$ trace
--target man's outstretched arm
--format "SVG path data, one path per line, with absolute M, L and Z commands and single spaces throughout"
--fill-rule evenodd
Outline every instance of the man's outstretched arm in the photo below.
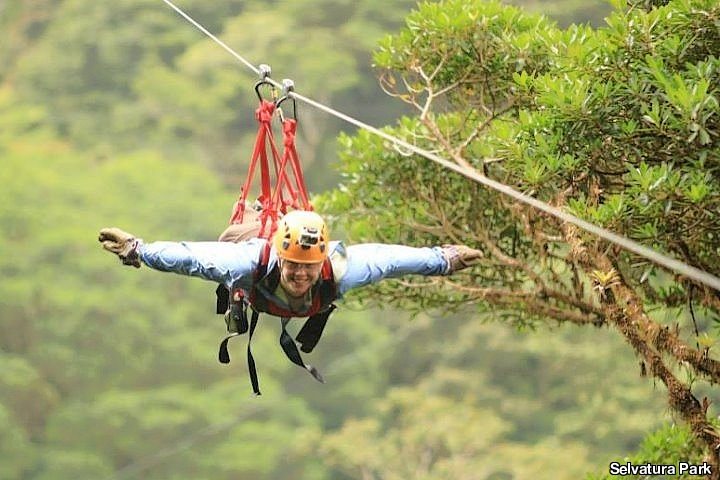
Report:
M 474 261 L 482 257 L 482 252 L 465 246 L 455 245 L 448 245 L 441 247 L 429 247 L 418 248 L 400 245 L 376 244 L 360 244 L 347 247 L 347 266 L 345 272 L 339 280 L 339 292 L 342 296 L 348 290 L 377 282 L 385 278 L 396 278 L 404 275 L 415 274 L 427 276 L 448 275 L 458 270 L 471 266 Z
M 214 242 L 158 242 L 146 243 L 130 234 L 116 228 L 101 229 L 99 240 L 105 249 L 118 255 L 124 264 L 140 267 L 141 262 L 156 270 L 176 273 L 189 276 L 193 276 L 224 284 L 229 287 L 236 286 L 249 286 L 258 260 L 262 242 L 257 239 L 238 243 Z

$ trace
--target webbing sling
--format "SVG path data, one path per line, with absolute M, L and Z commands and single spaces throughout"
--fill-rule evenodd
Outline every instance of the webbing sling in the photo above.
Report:
M 216 314 L 225 314 L 229 308 L 230 302 L 230 293 L 227 287 L 223 284 L 219 284 L 216 290 Z
M 259 162 L 261 181 L 261 194 L 259 198 L 262 205 L 263 211 L 260 216 L 261 230 L 259 236 L 268 239 L 274 232 L 277 212 L 273 212 L 271 199 L 273 195 L 271 186 L 270 167 L 268 161 L 268 148 L 273 158 L 273 165 L 277 176 L 280 159 L 280 155 L 274 143 L 271 121 L 275 110 L 275 103 L 261 99 L 255 114 L 258 125 L 258 129 L 255 143 L 245 182 L 241 189 L 240 195 L 234 206 L 230 220 L 230 224 L 242 223 L 248 195 L 255 171 Z
M 259 166 L 261 194 L 258 199 L 262 208 L 259 218 L 261 227 L 258 238 L 271 238 L 280 215 L 287 213 L 288 208 L 312 211 L 298 154 L 295 145 L 297 120 L 281 116 L 284 153 L 280 155 L 275 144 L 271 122 L 278 106 L 289 97 L 285 96 L 273 102 L 265 100 L 259 94 L 258 87 L 269 82 L 262 80 L 256 84 L 260 103 L 255 112 L 255 117 L 258 123 L 258 130 L 246 178 L 232 212 L 230 219 L 230 224 L 242 223 L 249 193 L 256 169 Z M 273 188 L 268 151 L 272 159 L 272 164 L 275 175 L 275 182 Z

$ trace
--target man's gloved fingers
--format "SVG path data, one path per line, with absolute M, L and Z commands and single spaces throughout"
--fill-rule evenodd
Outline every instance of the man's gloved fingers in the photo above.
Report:
M 113 227 L 107 228 L 107 227 L 100 230 L 98 239 L 101 243 L 107 240 L 111 240 L 118 241 L 117 228 Z
M 102 242 L 106 240 L 111 240 L 117 242 L 122 242 L 134 239 L 133 235 L 120 229 L 116 227 L 110 227 L 101 229 L 99 235 L 99 241 Z
M 137 239 L 131 234 L 116 227 L 110 227 L 108 228 L 102 228 L 99 233 L 98 239 L 104 249 L 119 256 L 124 265 L 131 265 L 137 268 L 141 267 L 138 250 L 141 240 Z
M 120 253 L 123 249 L 122 245 L 114 241 L 110 240 L 106 240 L 102 242 L 102 247 L 106 250 L 116 254 Z
M 484 258 L 483 252 L 464 245 L 455 245 L 445 244 L 442 247 L 445 258 L 449 265 L 446 273 L 450 274 L 457 271 L 470 267 L 478 263 L 480 259 Z
M 442 247 L 446 249 L 454 250 L 458 255 L 468 259 L 475 259 L 484 258 L 484 253 L 480 250 L 474 249 L 470 247 L 463 245 L 443 244 Z
M 465 260 L 469 262 L 475 262 L 483 258 L 484 258 L 484 256 L 483 252 L 478 250 L 472 249 L 471 249 L 467 252 Z
M 467 259 L 472 261 L 474 260 L 478 260 L 485 257 L 482 251 L 471 249 L 468 255 Z

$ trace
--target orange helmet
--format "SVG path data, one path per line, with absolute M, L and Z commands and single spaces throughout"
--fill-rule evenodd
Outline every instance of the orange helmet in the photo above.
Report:
M 293 262 L 306 264 L 323 262 L 327 256 L 328 244 L 328 229 L 322 217 L 315 212 L 298 210 L 294 210 L 283 216 L 278 222 L 277 229 L 273 237 L 272 243 L 280 258 Z

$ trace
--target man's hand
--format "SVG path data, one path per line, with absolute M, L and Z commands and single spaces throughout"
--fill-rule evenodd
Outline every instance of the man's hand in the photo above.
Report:
M 98 239 L 102 244 L 103 248 L 113 253 L 117 254 L 125 265 L 131 265 L 139 269 L 141 265 L 138 252 L 138 248 L 140 241 L 131 234 L 115 227 L 101 229 Z
M 448 275 L 460 270 L 467 268 L 477 263 L 476 261 L 484 257 L 483 251 L 473 249 L 464 245 L 443 245 L 442 250 L 443 254 L 449 265 L 447 273 Z

